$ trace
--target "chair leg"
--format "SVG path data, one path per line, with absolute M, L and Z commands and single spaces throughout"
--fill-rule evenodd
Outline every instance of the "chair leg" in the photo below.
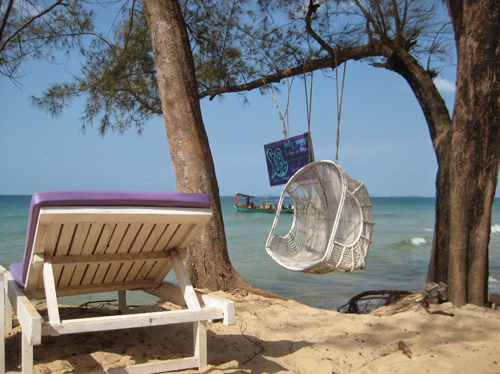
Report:
M 21 335 L 22 335 L 22 374 L 32 374 L 33 372 L 33 346 L 30 344 L 29 339 L 23 331 Z
M 199 363 L 199 370 L 203 370 L 207 365 L 207 321 L 199 321 L 193 323 L 194 329 L 194 356 L 198 357 Z
M 5 275 L 5 271 L 0 265 L 0 272 L 2 272 L 2 289 L 3 293 L 4 321 L 3 320 L 4 326 L 5 331 L 9 332 L 12 331 L 12 305 L 9 299 L 9 291 L 8 280 Z
M 0 331 L 1 336 L 0 337 L 0 374 L 5 374 L 5 327 L 6 323 L 5 316 L 6 318 L 5 307 L 6 306 L 5 299 L 4 274 L 4 271 L 0 271 L 0 275 Z
M 118 293 L 119 309 L 121 314 L 123 315 L 127 314 L 127 310 L 126 291 L 124 290 L 119 290 Z
M 5 331 L 9 332 L 12 331 L 12 321 L 13 317 L 12 310 L 12 306 L 7 296 L 7 292 L 4 295 L 4 311 L 5 315 L 4 316 L 5 320 L 4 321 Z

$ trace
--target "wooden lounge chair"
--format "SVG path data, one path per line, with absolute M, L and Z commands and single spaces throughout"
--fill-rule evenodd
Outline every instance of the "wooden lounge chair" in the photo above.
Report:
M 10 266 L 10 272 L 0 266 L 0 285 L 5 291 L 0 298 L 0 317 L 5 318 L 7 328 L 12 328 L 12 304 L 22 329 L 22 372 L 30 374 L 33 370 L 33 346 L 41 344 L 42 336 L 125 329 L 183 323 L 194 323 L 194 356 L 116 369 L 112 372 L 152 373 L 191 368 L 203 368 L 207 363 L 206 321 L 222 319 L 226 325 L 235 324 L 234 302 L 214 296 L 194 291 L 182 262 L 188 247 L 211 217 L 210 198 L 205 194 L 90 191 L 54 191 L 37 193 L 32 198 L 25 251 L 23 261 Z M 106 292 L 118 290 L 121 315 L 61 320 L 56 297 Z M 130 314 L 126 310 L 125 294 L 126 290 L 143 290 L 160 298 L 185 306 L 180 310 Z M 46 299 L 49 320 L 44 320 L 30 302 L 31 299 Z M 177 284 L 168 283 L 163 280 L 172 268 L 175 272 Z M 2 342 L 0 357 L 2 373 L 5 366 L 4 338 Z M 4 313 L 4 296 L 7 296 Z M 0 323 L 3 335 L 4 323 Z

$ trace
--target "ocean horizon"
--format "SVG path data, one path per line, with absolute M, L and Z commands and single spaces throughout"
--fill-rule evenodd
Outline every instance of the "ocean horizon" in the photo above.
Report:
M 354 296 L 362 292 L 372 290 L 403 290 L 421 292 L 426 279 L 434 230 L 435 198 L 429 197 L 372 197 L 375 226 L 365 268 L 351 273 L 337 272 L 319 275 L 288 271 L 280 266 L 265 252 L 265 243 L 274 219 L 274 214 L 250 213 L 237 213 L 233 206 L 234 196 L 222 196 L 221 202 L 230 259 L 235 269 L 246 281 L 252 285 L 307 304 L 319 308 L 336 310 Z M 25 195 L 0 195 L 0 264 L 6 269 L 11 263 L 21 261 L 23 256 L 29 207 L 31 196 Z M 492 218 L 489 252 L 490 256 L 490 273 L 489 284 L 490 292 L 500 293 L 500 199 L 495 199 Z M 69 298 L 62 298 L 60 302 L 82 303 L 90 300 L 97 300 L 117 296 L 105 295 L 87 295 Z M 152 296 L 137 292 L 131 292 L 128 299 L 131 304 L 155 302 Z M 288 228 L 292 221 L 292 215 L 280 216 L 280 226 Z

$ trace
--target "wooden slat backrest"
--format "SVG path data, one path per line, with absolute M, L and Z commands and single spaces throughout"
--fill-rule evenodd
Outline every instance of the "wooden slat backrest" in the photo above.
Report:
M 51 261 L 58 295 L 69 295 L 84 294 L 93 289 L 97 292 L 130 289 L 137 289 L 157 286 L 172 269 L 170 251 L 177 250 L 182 253 L 211 217 L 210 209 L 196 208 L 117 207 L 46 207 L 41 209 L 25 289 L 26 296 L 34 298 L 44 298 L 40 261 Z

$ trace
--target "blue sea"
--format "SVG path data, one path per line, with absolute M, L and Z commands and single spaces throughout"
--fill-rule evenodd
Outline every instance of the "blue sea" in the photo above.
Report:
M 292 272 L 281 267 L 272 260 L 265 251 L 265 243 L 275 215 L 260 213 L 237 213 L 233 207 L 233 197 L 222 197 L 222 207 L 230 258 L 237 272 L 250 284 L 305 303 L 316 307 L 335 310 L 346 303 L 350 298 L 364 291 L 373 290 L 401 290 L 420 291 L 425 283 L 433 235 L 435 198 L 408 197 L 372 198 L 375 224 L 374 231 L 365 269 L 350 273 L 336 272 L 320 275 Z M 27 218 L 31 196 L 0 196 L 0 264 L 5 267 L 22 259 L 25 241 Z M 490 291 L 500 293 L 500 199 L 496 199 L 492 221 L 490 245 Z M 82 303 L 90 300 L 116 298 L 114 294 L 107 295 L 81 296 L 60 302 Z M 151 303 L 155 300 L 141 293 L 135 292 L 128 295 L 128 303 Z M 280 218 L 280 228 L 291 225 L 292 215 L 285 215 Z

